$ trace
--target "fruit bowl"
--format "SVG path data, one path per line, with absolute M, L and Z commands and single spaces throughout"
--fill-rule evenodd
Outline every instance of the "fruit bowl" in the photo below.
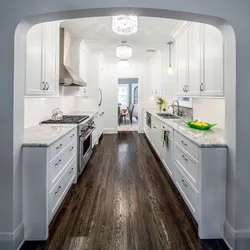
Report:
M 217 125 L 218 124 L 210 124 L 206 122 L 192 121 L 188 122 L 186 122 L 187 125 L 192 128 L 202 130 L 206 130 L 211 128 Z

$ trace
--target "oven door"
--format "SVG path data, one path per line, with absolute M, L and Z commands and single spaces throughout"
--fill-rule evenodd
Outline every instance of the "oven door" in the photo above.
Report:
M 80 151 L 79 158 L 79 166 L 78 173 L 79 175 L 82 174 L 83 171 L 92 154 L 92 133 L 94 130 L 95 129 L 90 129 L 92 130 L 88 131 L 79 138 Z

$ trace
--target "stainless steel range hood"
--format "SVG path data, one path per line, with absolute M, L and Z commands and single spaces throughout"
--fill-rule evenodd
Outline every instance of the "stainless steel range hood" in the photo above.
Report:
M 87 83 L 82 79 L 79 76 L 75 71 L 65 64 L 64 60 L 65 60 L 64 56 L 65 50 L 65 30 L 64 28 L 60 28 L 60 56 L 59 54 L 60 59 L 59 78 L 59 85 L 62 86 L 74 86 L 83 87 L 87 86 Z

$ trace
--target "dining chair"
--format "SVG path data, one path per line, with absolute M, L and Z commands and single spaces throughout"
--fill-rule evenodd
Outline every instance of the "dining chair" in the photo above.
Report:
M 129 116 L 131 124 L 132 124 L 133 120 L 133 116 L 134 106 L 136 105 L 132 104 L 131 104 L 128 112 L 129 114 Z

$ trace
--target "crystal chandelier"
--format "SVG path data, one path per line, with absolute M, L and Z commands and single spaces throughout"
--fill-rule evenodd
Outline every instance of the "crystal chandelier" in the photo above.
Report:
M 117 46 L 116 51 L 116 56 L 121 59 L 127 59 L 132 57 L 132 47 L 126 44 L 126 41 L 122 41 L 122 44 Z
M 131 35 L 136 33 L 138 29 L 138 17 L 136 16 L 132 16 L 121 15 L 117 16 L 113 16 L 112 21 L 112 29 L 114 33 L 121 35 Z

